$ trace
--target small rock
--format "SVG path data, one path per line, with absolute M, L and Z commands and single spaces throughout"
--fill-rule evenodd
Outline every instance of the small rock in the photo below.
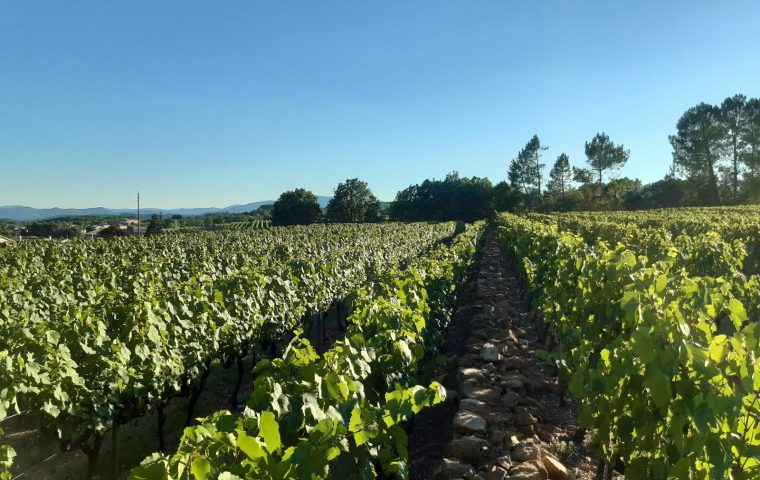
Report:
M 459 403 L 459 407 L 462 409 L 468 410 L 475 413 L 481 414 L 486 414 L 491 412 L 491 408 L 484 402 L 473 398 L 464 398 Z
M 496 368 L 494 364 L 492 363 L 486 363 L 481 367 L 484 372 L 494 373 L 496 372 Z
M 446 400 L 452 402 L 456 400 L 458 396 L 458 392 L 456 390 L 450 389 L 446 389 Z
M 502 385 L 513 390 L 517 390 L 519 391 L 523 389 L 523 381 L 515 378 L 510 378 L 512 379 L 507 379 L 501 382 Z
M 501 361 L 500 366 L 500 371 L 517 370 L 523 366 L 523 360 L 517 357 L 510 357 Z
M 486 344 L 480 354 L 480 357 L 485 361 L 492 362 L 501 360 L 502 356 L 498 347 L 488 344 Z
M 532 425 L 526 425 L 528 426 L 517 427 L 518 432 L 527 438 L 533 438 L 535 435 L 535 427 Z
M 505 335 L 505 330 L 503 330 L 499 328 L 488 328 L 487 333 L 488 337 L 495 341 L 497 341 L 505 338 L 506 334 Z M 496 312 L 497 315 L 501 315 L 501 312 Z
M 514 343 L 518 343 L 518 339 L 515 335 L 511 329 L 508 329 L 507 335 Z
M 437 480 L 445 480 L 462 478 L 466 476 L 475 476 L 475 470 L 469 465 L 455 459 L 444 458 L 442 463 L 434 473 L 434 478 Z
M 516 407 L 520 399 L 520 395 L 514 391 L 508 390 L 502 397 L 502 404 L 508 407 Z
M 514 448 L 510 455 L 512 460 L 516 462 L 538 461 L 541 460 L 542 453 L 539 446 L 531 442 L 523 442 Z
M 557 426 L 549 423 L 545 423 L 540 425 L 540 428 L 550 434 L 554 436 L 559 434 L 563 431 Z
M 527 473 L 523 473 L 511 474 L 504 480 L 547 480 L 543 477 L 541 477 L 540 473 L 534 471 Z
M 575 475 L 569 470 L 557 459 L 551 455 L 544 453 L 541 458 L 543 465 L 547 471 L 548 477 L 552 480 L 575 480 Z
M 460 367 L 469 367 L 474 366 L 479 364 L 480 360 L 478 356 L 474 354 L 467 354 L 458 358 L 457 365 Z
M 496 465 L 493 465 L 486 471 L 479 473 L 477 478 L 485 480 L 501 480 L 505 479 L 508 475 L 506 469 Z
M 501 456 L 496 459 L 496 463 L 503 468 L 507 469 L 508 471 L 512 466 L 512 461 L 510 456 L 504 455 L 502 456 Z
M 539 425 L 536 429 L 536 435 L 543 441 L 548 443 L 552 443 L 551 442 L 553 438 L 553 435 L 547 431 L 544 427 L 544 425 Z
M 516 426 L 524 426 L 533 425 L 537 423 L 536 419 L 533 416 L 525 407 L 517 407 L 515 410 L 515 414 L 514 421 Z
M 482 457 L 483 449 L 487 449 L 489 443 L 485 440 L 474 436 L 462 436 L 451 441 L 447 447 L 446 452 L 447 456 L 458 458 L 466 461 L 470 463 L 475 463 Z
M 473 378 L 477 380 L 485 380 L 485 376 L 483 370 L 476 368 L 468 367 L 470 368 L 459 368 L 459 377 L 462 379 L 468 379 Z
M 506 438 L 504 444 L 505 448 L 511 448 L 515 447 L 520 444 L 520 441 L 517 436 L 512 434 L 513 435 L 508 435 L 508 438 Z
M 558 389 L 556 383 L 541 379 L 532 379 L 528 382 L 527 387 L 531 392 L 552 392 Z
M 508 434 L 500 430 L 493 430 L 489 436 L 489 440 L 491 444 L 496 446 L 500 446 L 504 445 L 504 442 Z
M 500 412 L 495 415 L 494 422 L 504 426 L 512 426 L 514 422 L 513 423 L 514 415 L 508 412 Z
M 519 404 L 529 406 L 534 408 L 532 410 L 543 411 L 543 405 L 537 400 L 527 395 L 523 395 L 520 400 Z
M 455 416 L 453 422 L 453 428 L 457 431 L 463 433 L 485 433 L 486 429 L 486 422 L 483 418 L 476 414 L 467 410 L 459 410 Z
M 472 332 L 470 338 L 468 339 L 471 343 L 473 339 L 479 341 L 485 342 L 488 338 L 488 336 L 487 332 L 480 330 L 481 331 L 476 331 Z M 484 345 L 484 347 L 486 346 L 488 345 Z
M 492 388 L 488 388 L 477 385 L 463 385 L 463 395 L 468 398 L 472 398 L 494 404 L 500 400 L 501 394 L 499 390 Z
M 509 469 L 510 477 L 506 477 L 511 480 L 545 480 L 548 478 L 548 474 L 543 465 L 537 462 L 524 462 L 526 463 L 521 463 Z

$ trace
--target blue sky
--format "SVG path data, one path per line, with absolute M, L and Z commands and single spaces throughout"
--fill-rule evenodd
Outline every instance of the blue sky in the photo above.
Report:
M 139 188 L 145 205 L 163 208 L 217 206 L 276 198 L 282 191 L 302 186 L 328 196 L 340 180 L 352 177 L 364 178 L 380 199 L 391 200 L 398 189 L 451 171 L 503 180 L 510 161 L 535 132 L 550 149 L 544 154 L 547 165 L 563 151 L 578 165 L 584 161 L 583 143 L 600 130 L 632 150 L 628 165 L 618 173 L 650 182 L 665 175 L 671 159 L 667 138 L 684 110 L 701 101 L 716 103 L 735 92 L 760 97 L 760 2 L 644 1 L 635 2 L 569 1 L 270 1 L 7 1 L 0 3 L 0 204 L 22 204 L 37 207 L 130 207 Z

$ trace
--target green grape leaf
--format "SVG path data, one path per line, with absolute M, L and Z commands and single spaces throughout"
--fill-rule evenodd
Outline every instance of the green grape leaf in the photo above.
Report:
M 644 381 L 644 386 L 648 389 L 653 400 L 656 405 L 661 408 L 665 407 L 672 398 L 671 385 L 670 379 L 665 374 L 658 370 L 655 370 L 647 375 L 646 379 Z
M 742 303 L 738 300 L 734 298 L 731 298 L 728 303 L 728 309 L 732 320 L 736 328 L 740 328 L 743 323 L 747 321 L 748 317 L 747 313 Z
M 237 445 L 249 459 L 256 460 L 266 455 L 258 438 L 249 436 L 245 432 L 239 431 L 237 438 Z
M 263 411 L 259 419 L 259 430 L 264 439 L 267 450 L 271 453 L 273 453 L 279 449 L 281 445 L 281 438 L 278 424 L 274 413 L 270 411 Z
M 649 364 L 655 359 L 656 353 L 652 338 L 649 332 L 643 328 L 639 328 L 632 336 L 634 350 L 644 364 Z
M 211 464 L 203 457 L 197 456 L 193 461 L 191 465 L 191 472 L 195 479 L 196 480 L 204 480 L 211 470 Z
M 166 471 L 166 460 L 158 454 L 154 454 L 154 455 L 143 461 L 143 463 L 131 470 L 129 478 L 131 480 L 169 480 L 169 477 Z

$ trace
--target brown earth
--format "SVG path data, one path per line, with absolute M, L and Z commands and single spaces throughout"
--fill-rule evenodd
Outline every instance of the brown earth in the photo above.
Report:
M 488 237 L 479 267 L 474 298 L 460 306 L 446 335 L 448 364 L 441 378 L 449 393 L 447 403 L 421 412 L 409 428 L 411 479 L 543 480 L 550 479 L 595 479 L 597 469 L 588 435 L 579 428 L 577 410 L 558 380 L 555 369 L 536 356 L 536 350 L 545 348 L 532 313 L 520 292 L 517 276 L 503 266 L 501 253 L 495 238 Z

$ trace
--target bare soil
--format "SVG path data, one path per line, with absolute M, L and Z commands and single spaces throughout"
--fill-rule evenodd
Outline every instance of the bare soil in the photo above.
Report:
M 588 434 L 579 427 L 577 408 L 560 383 L 555 368 L 536 356 L 536 351 L 547 348 L 532 311 L 523 296 L 515 273 L 504 266 L 501 252 L 495 239 L 491 236 L 486 242 L 477 274 L 477 285 L 474 296 L 458 308 L 446 337 L 445 353 L 449 358 L 443 382 L 451 396 L 445 404 L 421 411 L 410 427 L 410 473 L 413 480 L 436 478 L 515 479 L 531 479 L 562 478 L 593 479 L 597 477 L 597 463 L 593 457 L 594 447 Z M 566 471 L 567 477 L 547 471 L 546 464 L 556 460 Z

